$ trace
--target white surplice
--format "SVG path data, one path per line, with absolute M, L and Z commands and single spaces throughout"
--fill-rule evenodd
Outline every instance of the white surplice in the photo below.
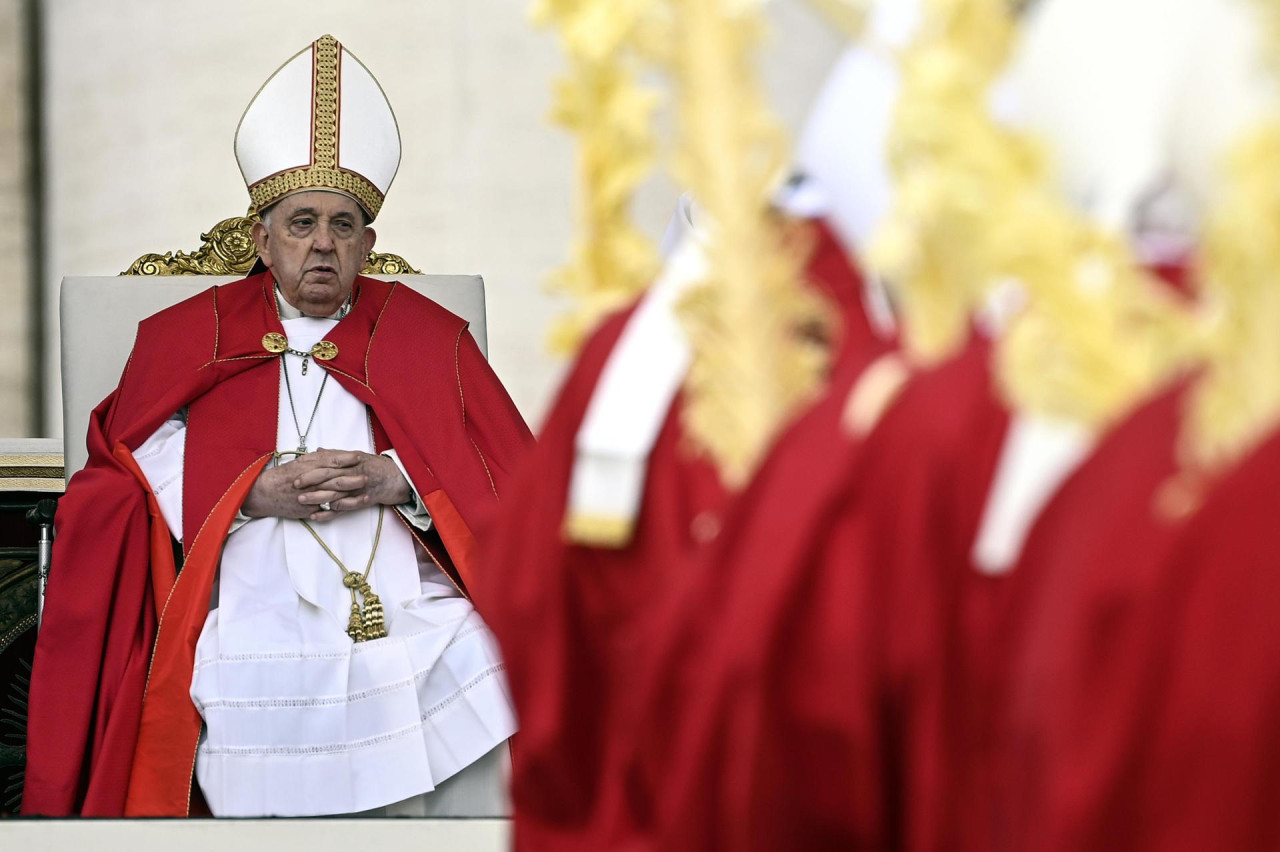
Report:
M 352 600 L 341 571 L 298 520 L 271 518 L 252 519 L 233 529 L 224 548 L 211 609 L 198 642 L 191 696 L 206 723 L 196 758 L 196 778 L 214 814 L 221 816 L 315 815 L 352 813 L 391 804 L 429 791 L 509 738 L 517 728 L 496 642 L 476 612 L 417 543 L 398 511 L 387 507 L 370 581 L 383 603 L 389 636 L 356 645 L 345 633 Z M 307 447 L 375 452 L 367 408 L 332 378 L 313 362 L 303 376 L 301 357 L 285 355 L 298 423 L 303 430 L 319 397 L 315 420 L 307 436 Z M 135 455 L 157 496 L 170 529 L 181 535 L 181 476 L 185 431 L 180 417 L 167 422 Z M 370 507 L 311 525 L 350 570 L 364 572 L 374 540 L 379 510 Z M 301 317 L 282 320 L 291 348 L 305 352 L 336 325 L 337 320 Z M 280 386 L 277 449 L 296 450 L 299 438 L 283 377 Z

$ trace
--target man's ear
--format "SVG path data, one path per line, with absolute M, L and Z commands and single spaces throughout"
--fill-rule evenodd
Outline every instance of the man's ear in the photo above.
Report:
M 376 231 L 371 227 L 366 227 L 363 236 L 363 249 L 366 257 L 371 252 L 376 241 Z
M 268 268 L 272 265 L 269 247 L 268 233 L 268 229 L 262 222 L 258 221 L 253 224 L 251 234 L 257 248 L 258 256 Z

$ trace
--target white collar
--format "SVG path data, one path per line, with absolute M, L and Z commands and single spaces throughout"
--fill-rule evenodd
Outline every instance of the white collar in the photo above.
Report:
M 575 458 L 570 483 L 564 533 L 573 542 L 603 547 L 623 547 L 630 541 L 644 492 L 649 456 L 687 371 L 691 352 L 676 312 L 680 297 L 706 278 L 709 260 L 695 231 L 687 228 L 653 285 L 643 296 L 606 361 L 575 439 Z
M 301 318 L 307 315 L 285 300 L 277 283 L 274 290 L 281 321 Z M 342 319 L 350 309 L 351 297 L 349 296 L 338 310 L 324 318 L 336 320 Z

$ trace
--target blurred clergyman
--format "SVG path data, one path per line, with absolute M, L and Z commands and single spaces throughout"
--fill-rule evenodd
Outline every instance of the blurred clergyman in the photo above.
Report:
M 49 814 L 187 816 L 201 795 L 216 816 L 348 814 L 395 805 L 395 813 L 425 812 L 422 796 L 502 745 L 516 728 L 495 644 L 467 597 L 478 516 L 495 503 L 510 465 L 530 440 L 530 433 L 461 319 L 404 286 L 358 275 L 375 241 L 371 224 L 399 165 L 397 121 L 370 71 L 329 35 L 285 62 L 251 101 L 236 133 L 236 155 L 262 221 L 253 228 L 261 263 L 246 279 L 203 292 L 142 322 L 120 385 L 93 413 L 88 436 L 90 458 L 59 505 L 55 568 L 36 654 L 23 812 Z

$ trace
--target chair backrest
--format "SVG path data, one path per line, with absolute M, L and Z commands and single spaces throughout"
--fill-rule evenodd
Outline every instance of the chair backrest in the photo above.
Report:
M 83 467 L 87 459 L 86 434 L 90 411 L 116 387 L 134 342 L 138 321 L 214 285 L 236 281 L 238 276 L 125 276 L 64 277 L 60 298 L 62 384 L 66 478 Z M 469 322 L 470 330 L 482 352 L 487 353 L 484 289 L 480 275 L 417 275 L 371 276 L 401 281 Z

